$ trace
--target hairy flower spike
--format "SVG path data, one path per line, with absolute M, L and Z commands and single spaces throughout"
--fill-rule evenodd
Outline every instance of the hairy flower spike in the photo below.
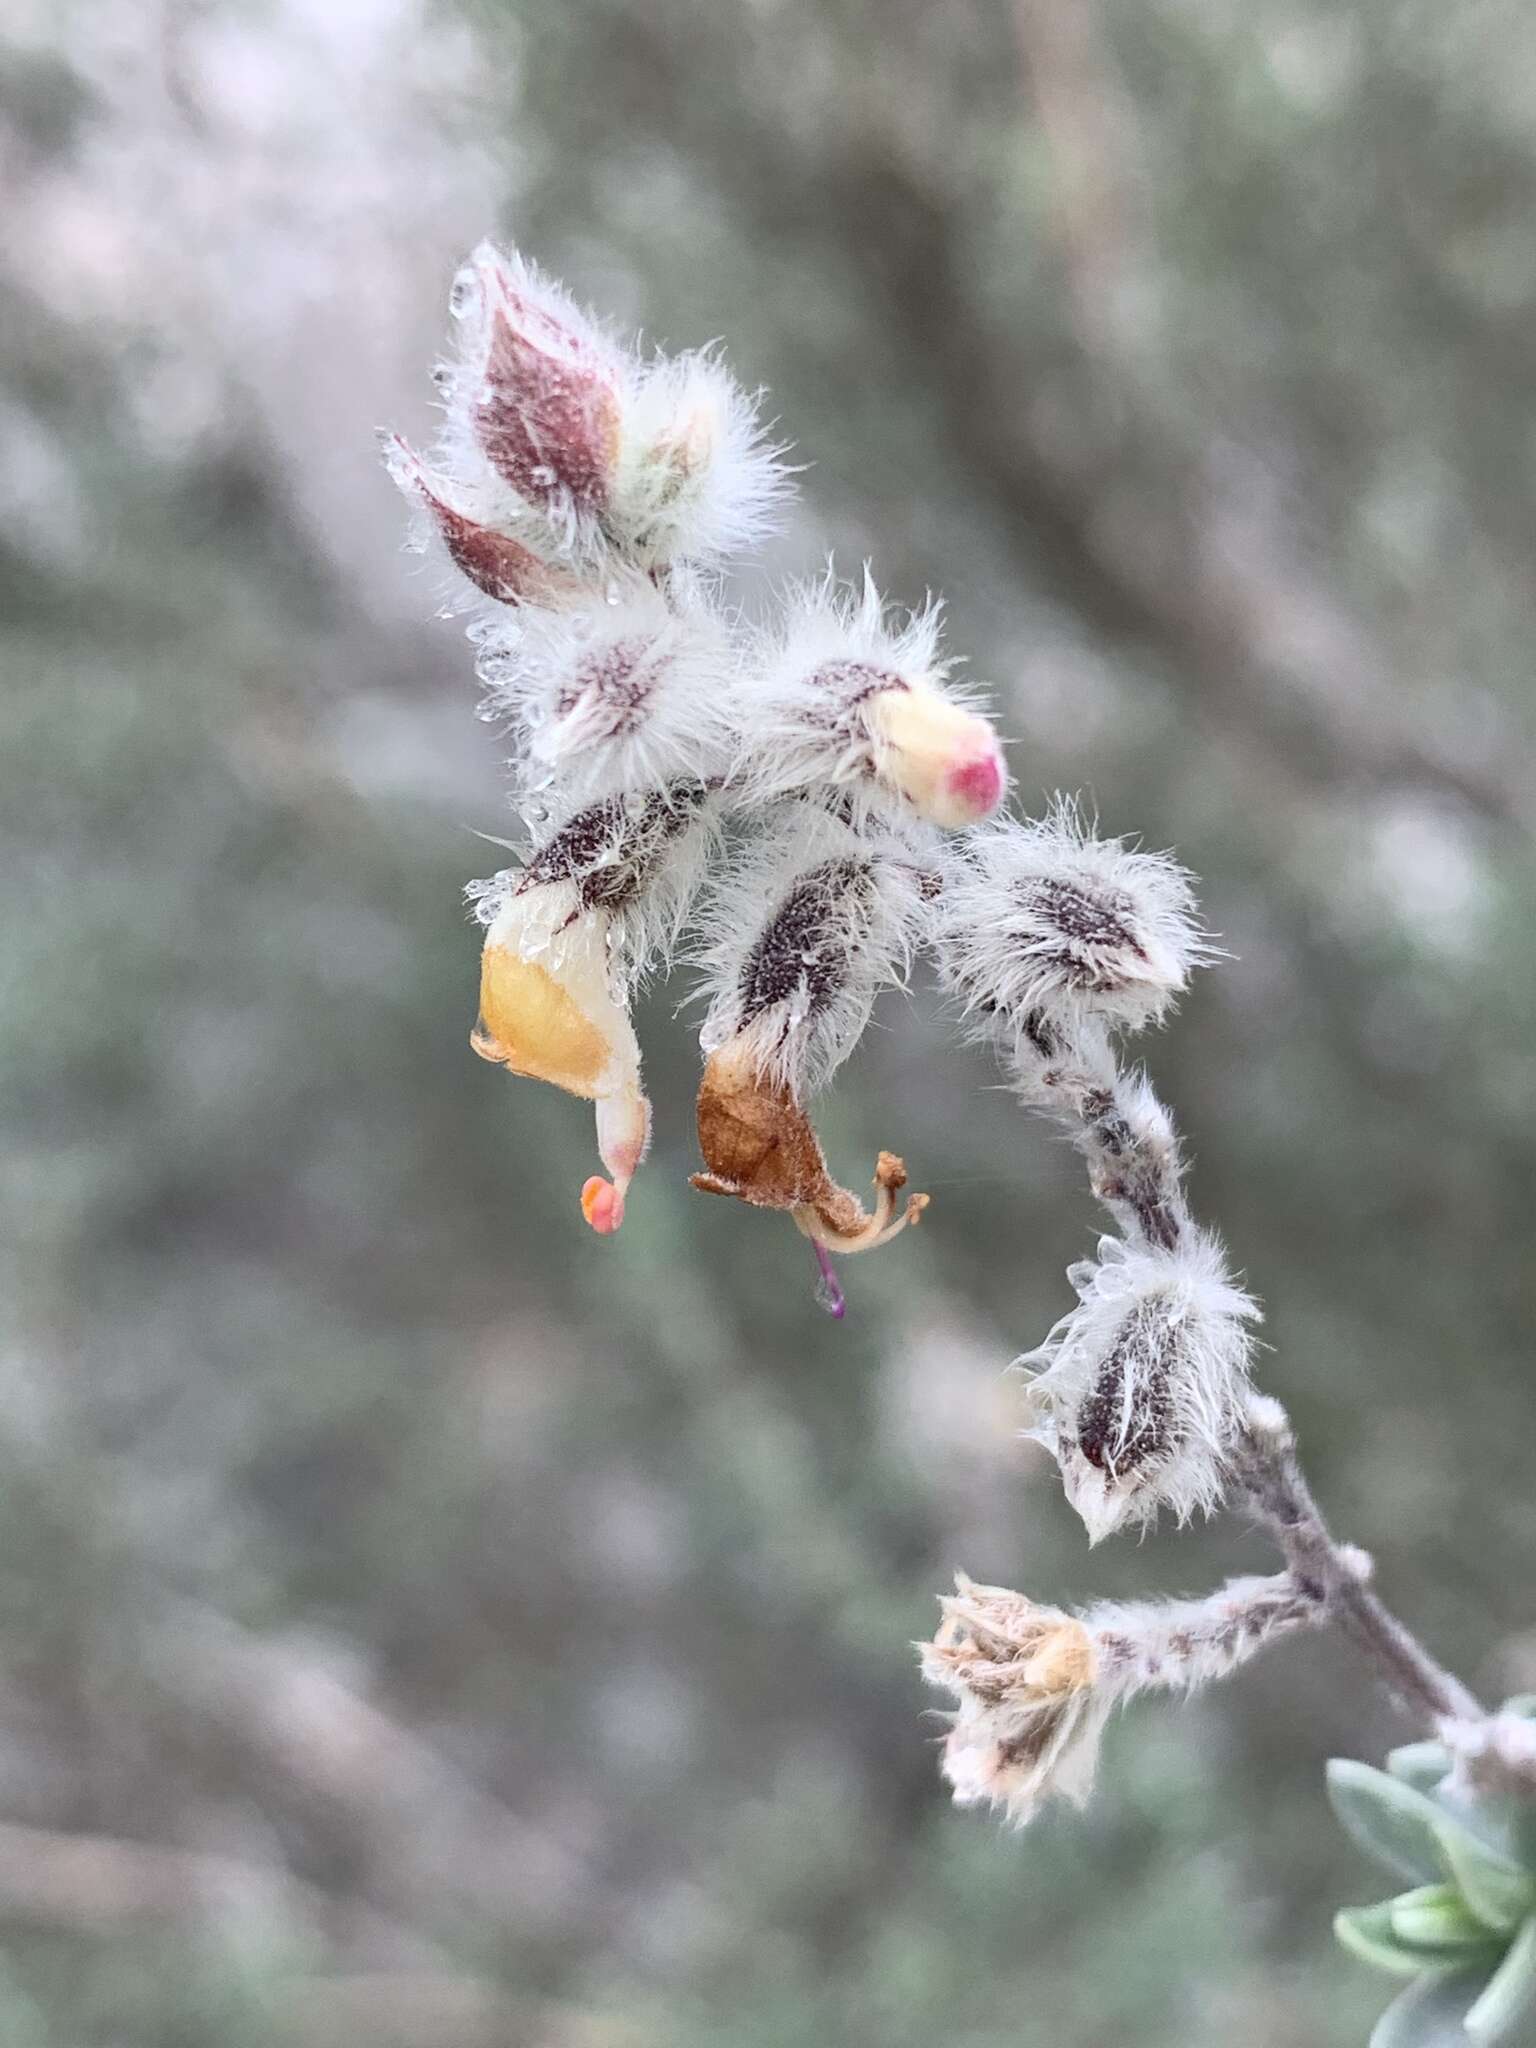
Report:
M 1189 1229 L 1173 1250 L 1129 1247 L 1116 1239 L 1101 1239 L 1098 1262 L 1083 1262 L 1068 1273 L 1080 1295 L 1080 1303 L 1022 1363 L 1044 1366 L 1028 1390 L 1033 1435 L 1056 1455 L 1069 1499 L 1095 1542 L 1123 1526 L 1149 1523 L 1165 1505 L 1180 1522 L 1215 1505 L 1224 1491 L 1230 1459 L 1243 1427 L 1252 1344 L 1246 1324 L 1260 1315 L 1256 1303 L 1230 1282 L 1220 1247 L 1213 1238 Z
M 898 624 L 888 619 L 881 597 L 867 574 L 860 595 L 842 589 L 829 578 L 791 593 L 781 634 L 760 653 L 761 676 L 746 708 L 747 786 L 761 799 L 800 793 L 839 795 L 857 819 L 872 813 L 912 816 L 950 829 L 973 824 L 995 811 L 1006 789 L 1006 772 L 996 734 L 987 719 L 956 689 L 938 652 L 938 609 L 934 605 Z
M 947 986 L 986 1033 L 1003 1030 L 1022 1040 L 1044 1028 L 1071 1033 L 1090 1017 L 1116 1028 L 1135 1029 L 1161 1019 L 1193 970 L 1212 956 L 1198 926 L 1189 874 L 1166 856 L 1132 850 L 1122 840 L 1094 838 L 1073 804 L 1061 800 L 1045 818 L 1030 823 L 1007 820 L 969 839 L 946 869 L 939 936 L 940 971 Z
M 941 1599 L 942 1625 L 932 1643 L 920 1646 L 924 1676 L 957 1701 L 942 1766 L 959 1805 L 993 1804 L 1020 1826 L 1052 1795 L 1083 1803 L 1091 1789 L 1102 1731 L 1112 1709 L 1144 1689 L 1188 1690 L 1230 1673 L 1278 1634 L 1322 1619 L 1324 1604 L 1286 1575 L 1233 1580 L 1204 1600 L 1097 1605 L 1076 1616 L 1002 1588 L 975 1585 L 961 1574 L 956 1595 Z

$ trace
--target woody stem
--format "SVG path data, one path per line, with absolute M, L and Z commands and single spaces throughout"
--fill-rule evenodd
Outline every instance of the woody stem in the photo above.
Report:
M 1275 1419 L 1255 1417 L 1244 1440 L 1237 1465 L 1248 1512 L 1273 1538 L 1298 1582 L 1315 1589 L 1402 1702 L 1431 1725 L 1445 1717 L 1473 1721 L 1484 1719 L 1484 1709 L 1467 1687 L 1439 1663 L 1361 1577 L 1329 1530 L 1298 1460 L 1290 1427 L 1277 1409 Z

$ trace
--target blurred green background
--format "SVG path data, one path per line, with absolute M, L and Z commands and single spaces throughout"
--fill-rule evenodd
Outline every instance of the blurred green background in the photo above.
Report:
M 1058 1316 L 1097 1222 L 1071 1151 L 1016 1113 L 922 987 L 884 1012 L 825 1113 L 832 1164 L 853 1181 L 892 1143 L 936 1199 L 921 1233 L 848 1270 L 848 1322 L 817 1312 L 805 1248 L 786 1226 L 690 1195 L 693 1046 L 666 990 L 642 1018 L 661 1135 L 619 1240 L 595 1241 L 576 1214 L 591 1112 L 470 1056 L 477 946 L 458 897 L 507 823 L 466 646 L 402 534 L 371 431 L 425 432 L 449 278 L 483 231 L 514 237 L 603 308 L 674 345 L 721 337 L 808 462 L 803 510 L 766 572 L 871 558 L 894 595 L 949 594 L 953 643 L 995 687 L 1025 803 L 1061 785 L 1194 866 L 1231 954 L 1149 1056 L 1190 1137 L 1197 1199 L 1268 1306 L 1266 1381 L 1294 1409 L 1320 1491 L 1410 1620 L 1490 1696 L 1536 1683 L 1531 1485 L 1536 946 L 1531 661 L 1536 638 L 1536 12 L 1500 0 L 727 0 L 11 1 L 0 60 L 0 1007 L 4 1320 L 0 1330 L 0 2042 L 20 2048 L 1101 2048 L 1341 2048 L 1361 2040 L 1383 1991 L 1330 1945 L 1330 1911 L 1373 1884 L 1325 1815 L 1319 1762 L 1406 1732 L 1342 1644 L 1288 1646 L 1195 1704 L 1147 1703 L 1114 1730 L 1096 1803 L 1015 1834 L 946 1807 L 912 1650 L 955 1566 L 1059 1599 L 1199 1589 L 1266 1554 L 1230 1525 L 1088 1553 L 1019 1417 L 1007 1364 Z

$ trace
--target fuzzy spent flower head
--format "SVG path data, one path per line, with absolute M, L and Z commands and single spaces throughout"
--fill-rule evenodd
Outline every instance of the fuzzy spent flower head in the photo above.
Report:
M 878 814 L 913 817 L 950 829 L 973 825 L 995 812 L 1007 788 L 1006 770 L 997 734 L 971 698 L 955 686 L 939 653 L 939 613 L 936 604 L 903 620 L 890 617 L 867 571 L 861 592 L 854 593 L 827 579 L 790 591 L 779 636 L 760 650 L 758 681 L 745 708 L 746 782 L 759 798 L 818 792 L 841 798 L 855 817 Z
M 1213 956 L 1199 925 L 1189 874 L 1168 856 L 1135 850 L 1121 840 L 1094 837 L 1073 803 L 1059 800 L 1043 819 L 1026 822 L 1005 820 L 971 837 L 948 863 L 938 922 L 939 971 L 947 987 L 988 1031 L 1001 1027 L 1021 1039 L 1056 1021 L 1074 1029 L 1089 1017 L 1128 1030 L 1161 1020 L 1193 970 Z
M 1231 1282 L 1219 1242 L 1190 1228 L 1172 1250 L 1102 1238 L 1098 1258 L 1069 1269 L 1081 1301 L 1021 1363 L 1043 1367 L 1027 1391 L 1032 1435 L 1056 1456 L 1069 1500 L 1095 1543 L 1122 1526 L 1146 1525 L 1166 1506 L 1180 1523 L 1218 1503 L 1243 1428 L 1253 1341 L 1247 1325 L 1260 1317 L 1256 1302 Z
M 733 1039 L 707 1059 L 697 1099 L 697 1129 L 706 1170 L 691 1176 L 691 1184 L 701 1192 L 733 1197 L 750 1205 L 788 1213 L 800 1231 L 823 1253 L 851 1254 L 875 1249 L 920 1220 L 930 1198 L 925 1194 L 911 1194 L 899 1211 L 896 1203 L 908 1180 L 904 1160 L 885 1150 L 877 1158 L 872 1209 L 867 1213 L 854 1194 L 834 1181 L 809 1116 L 785 1084 L 762 1071 L 748 1042 Z M 832 1286 L 831 1273 L 823 1261 L 823 1279 Z
M 941 1599 L 942 1623 L 933 1643 L 920 1646 L 924 1676 L 958 1703 L 945 1744 L 942 1769 L 959 1805 L 985 1804 L 1001 1808 L 1017 1825 L 1027 1822 L 1043 1799 L 1057 1794 L 1083 1804 L 1091 1789 L 1103 1727 L 1113 1700 L 1098 1682 L 1100 1657 L 1090 1632 L 1081 1619 L 1003 1588 L 977 1585 L 959 1574 L 956 1594 Z

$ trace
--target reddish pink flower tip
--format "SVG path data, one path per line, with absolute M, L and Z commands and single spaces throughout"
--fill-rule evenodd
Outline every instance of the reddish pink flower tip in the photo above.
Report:
M 1002 797 L 1004 785 L 1002 764 L 996 752 L 990 752 L 968 760 L 951 770 L 946 778 L 948 793 L 977 819 L 986 817 L 996 808 Z
M 583 1215 L 593 1230 L 602 1235 L 612 1234 L 617 1231 L 623 1220 L 623 1198 L 611 1183 L 599 1176 L 592 1176 L 584 1183 L 580 1198 Z

